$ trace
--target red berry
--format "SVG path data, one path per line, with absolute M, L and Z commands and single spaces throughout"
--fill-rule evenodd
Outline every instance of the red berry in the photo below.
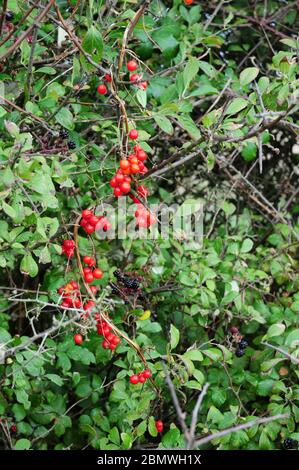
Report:
M 17 426 L 14 424 L 13 424 L 10 429 L 11 432 L 13 433 L 17 433 Z
M 90 283 L 93 282 L 94 278 L 93 274 L 91 273 L 86 273 L 84 276 L 86 283 Z
M 161 420 L 157 420 L 159 421 L 156 421 L 155 425 L 158 432 L 158 433 L 162 433 L 163 431 L 164 425 L 162 421 Z
M 102 328 L 102 333 L 105 338 L 106 338 L 107 334 L 108 336 L 111 330 L 111 328 L 107 325 L 103 327 Z
M 118 336 L 114 335 L 114 337 L 112 341 L 113 344 L 118 345 L 121 341 L 121 340 Z
M 122 191 L 121 189 L 117 187 L 117 188 L 114 189 L 114 194 L 117 198 L 118 197 L 122 196 Z
M 92 258 L 89 256 L 85 256 L 83 257 L 83 261 L 85 264 L 89 264 L 89 263 Z
M 146 90 L 148 86 L 148 82 L 146 81 L 142 81 L 140 84 L 140 88 L 143 88 L 141 89 Z
M 147 379 L 149 379 L 151 376 L 152 375 L 150 370 L 148 369 L 147 369 L 143 372 L 143 376 Z
M 118 173 L 115 178 L 116 178 L 117 183 L 120 184 L 124 181 L 124 177 L 126 177 L 122 174 Z
M 136 83 L 141 80 L 141 75 L 139 74 L 133 74 L 130 76 L 130 80 L 132 83 Z
M 88 263 L 89 268 L 90 267 L 95 266 L 96 262 L 96 260 L 92 257 L 90 257 L 90 259 Z
M 82 305 L 81 301 L 79 300 L 81 299 L 75 299 L 74 303 L 74 307 L 76 308 L 80 308 Z
M 146 379 L 143 374 L 139 374 L 139 382 L 141 383 L 145 383 L 146 381 Z
M 89 220 L 89 224 L 95 227 L 99 221 L 99 218 L 96 216 L 94 215 L 90 217 Z
M 96 279 L 101 279 L 103 276 L 103 272 L 98 268 L 97 268 L 93 270 L 93 277 Z
M 115 350 L 117 347 L 117 345 L 113 343 L 110 343 L 109 348 L 111 350 Z
M 97 89 L 98 93 L 102 95 L 105 95 L 107 93 L 107 89 L 106 85 L 102 84 L 100 84 Z
M 125 182 L 121 184 L 120 188 L 121 192 L 126 194 L 130 192 L 131 188 L 131 187 L 130 183 Z
M 135 374 L 131 376 L 130 379 L 131 384 L 134 384 L 135 385 L 139 383 L 139 376 Z
M 70 285 L 71 284 L 73 288 L 74 289 L 76 290 L 79 289 L 79 286 L 77 282 L 75 281 L 71 281 Z
M 75 247 L 75 244 L 73 240 L 65 240 L 63 241 L 63 245 L 65 248 L 69 248 L 70 249 Z
M 110 344 L 109 343 L 108 341 L 104 340 L 102 343 L 102 347 L 105 349 L 109 349 Z
M 92 285 L 91 287 L 90 285 L 90 289 L 93 294 L 96 295 L 98 288 L 96 286 Z
M 130 139 L 135 140 L 138 138 L 138 131 L 136 129 L 132 129 L 129 133 L 129 135 Z
M 93 233 L 95 231 L 94 227 L 90 224 L 88 223 L 84 228 L 85 232 L 89 234 Z
M 136 61 L 132 60 L 131 60 L 127 63 L 127 67 L 128 71 L 132 72 L 136 70 L 138 67 L 138 65 Z
M 130 166 L 130 164 L 128 160 L 124 159 L 123 158 L 120 162 L 120 168 L 123 170 L 125 170 L 129 168 Z
M 137 153 L 137 159 L 142 162 L 146 160 L 147 159 L 147 155 L 145 151 L 141 149 L 142 150 L 138 150 Z
M 193 0 L 184 0 L 185 5 L 192 5 L 193 4 Z
M 237 334 L 239 331 L 239 329 L 237 327 L 233 326 L 230 328 L 230 332 L 233 334 Z
M 92 308 L 95 304 L 95 302 L 90 300 L 91 301 L 89 301 L 84 305 L 83 309 L 86 311 Z
M 105 74 L 104 78 L 105 80 L 106 81 L 110 83 L 112 80 L 112 78 L 110 74 Z
M 117 177 L 113 177 L 110 181 L 110 187 L 115 188 L 119 185 L 118 184 L 116 178 Z
M 83 338 L 81 334 L 75 334 L 74 337 L 74 341 L 76 345 L 78 345 L 82 344 L 83 340 Z
M 87 219 L 93 215 L 93 212 L 91 210 L 85 209 L 87 210 L 83 210 L 82 213 L 82 218 L 83 218 Z

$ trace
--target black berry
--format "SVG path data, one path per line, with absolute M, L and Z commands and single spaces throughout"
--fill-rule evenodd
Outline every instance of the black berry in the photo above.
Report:
M 7 11 L 5 17 L 6 21 L 12 21 L 14 17 L 14 13 L 10 11 Z
M 242 339 L 239 344 L 239 348 L 241 349 L 245 349 L 248 345 L 248 342 L 244 339 Z
M 286 438 L 283 443 L 284 448 L 287 449 L 296 449 L 298 446 L 298 441 L 295 440 L 291 438 Z
M 114 271 L 113 275 L 114 273 L 114 275 L 117 279 L 117 280 L 121 281 L 123 278 L 123 276 L 120 270 L 115 270 L 117 271 Z
M 135 290 L 138 289 L 139 285 L 139 282 L 135 279 L 130 279 L 129 277 L 125 277 L 123 280 L 125 287 Z
M 241 357 L 243 356 L 245 352 L 244 349 L 238 348 L 235 353 L 235 354 L 237 357 Z
M 68 131 L 67 131 L 63 129 L 61 129 L 59 133 L 59 135 L 62 139 L 66 139 L 70 136 L 69 135 Z
M 76 143 L 73 141 L 68 141 L 68 145 L 67 143 L 69 149 L 75 149 L 76 147 Z

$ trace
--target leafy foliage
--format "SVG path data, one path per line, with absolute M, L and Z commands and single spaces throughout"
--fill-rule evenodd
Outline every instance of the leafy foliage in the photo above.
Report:
M 286 413 L 288 417 L 215 438 L 205 447 L 217 449 L 280 449 L 284 438 L 299 440 L 299 404 L 298 369 L 299 356 L 298 201 L 298 38 L 298 11 L 292 2 L 247 2 L 236 0 L 224 3 L 198 1 L 188 7 L 183 1 L 120 2 L 112 10 L 99 1 L 57 3 L 18 45 L 15 41 L 47 6 L 36 8 L 21 22 L 29 3 L 8 0 L 8 9 L 14 13 L 13 21 L 2 21 L 0 39 L 0 101 L 0 269 L 0 360 L 0 405 L 2 448 L 27 449 L 131 449 L 138 445 L 165 448 L 185 447 L 185 440 L 165 378 L 169 374 L 189 423 L 196 400 L 205 383 L 210 384 L 197 419 L 196 437 L 242 424 L 255 418 Z M 138 143 L 149 155 L 149 173 L 141 177 L 150 189 L 149 203 L 181 204 L 198 198 L 204 203 L 204 235 L 202 243 L 174 237 L 105 239 L 79 231 L 78 246 L 81 256 L 95 254 L 104 276 L 94 284 L 100 288 L 97 309 L 108 314 L 115 326 L 142 349 L 155 383 L 131 385 L 128 378 L 145 367 L 132 345 L 123 340 L 115 352 L 103 349 L 98 334 L 73 311 L 60 309 L 57 289 L 74 279 L 82 281 L 75 259 L 62 257 L 61 240 L 70 238 L 82 209 L 99 206 L 112 201 L 109 182 L 116 170 L 122 151 L 124 118 L 120 103 L 124 103 L 130 129 L 139 129 Z M 116 268 L 140 277 L 143 297 L 128 303 L 113 294 L 111 288 Z M 138 61 L 146 89 L 131 83 L 125 65 L 132 58 Z M 229 331 L 233 325 L 248 342 L 244 355 L 236 357 L 238 337 Z M 105 71 L 114 77 L 106 95 L 96 95 L 97 86 L 104 81 Z M 143 4 L 145 8 L 130 32 L 128 45 L 123 43 L 126 28 Z M 73 334 L 82 329 L 86 335 L 82 346 L 74 345 Z M 164 421 L 164 432 L 158 435 L 155 420 Z M 123 67 L 118 67 L 124 44 L 125 56 Z M 58 136 L 62 129 L 68 132 L 67 140 Z M 76 149 L 68 148 L 67 141 L 74 141 Z

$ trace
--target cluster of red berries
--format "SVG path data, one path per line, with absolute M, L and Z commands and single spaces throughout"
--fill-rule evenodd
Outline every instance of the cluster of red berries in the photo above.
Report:
M 134 73 L 130 75 L 130 82 L 139 88 L 145 90 L 148 86 L 148 82 L 143 80 L 142 79 L 142 75 L 137 73 Z M 129 60 L 127 64 L 127 68 L 129 72 L 134 72 L 136 69 L 137 71 L 138 66 L 137 62 L 134 60 Z
M 148 369 L 147 369 L 138 374 L 134 374 L 131 376 L 130 377 L 130 383 L 134 385 L 138 384 L 139 383 L 145 383 L 147 379 L 149 379 L 151 376 L 152 375 L 150 370 Z
M 80 225 L 87 234 L 90 234 L 97 230 L 103 230 L 104 232 L 108 231 L 111 227 L 111 225 L 109 221 L 107 221 L 106 217 L 102 216 L 96 216 L 91 210 L 87 209 L 86 209 L 82 211 Z
M 80 296 L 79 286 L 77 282 L 75 281 L 70 281 L 70 282 L 66 284 L 67 285 L 61 287 L 57 290 L 58 294 L 62 296 L 62 301 L 61 306 L 67 308 L 81 308 L 82 306 L 82 302 Z
M 155 426 L 158 433 L 162 433 L 164 428 L 164 426 L 163 421 L 159 420 L 158 419 L 155 423 Z
M 66 255 L 67 257 L 71 257 L 74 256 L 75 248 L 75 244 L 73 240 L 64 240 L 62 244 L 62 253 Z
M 155 214 L 141 204 L 139 204 L 141 203 L 137 204 L 137 210 L 135 211 L 136 225 L 141 228 L 148 228 L 152 225 L 156 224 L 157 223 L 157 219 Z
M 96 279 L 100 279 L 103 277 L 103 273 L 100 269 L 95 267 L 96 263 L 96 261 L 93 257 L 89 256 L 83 256 L 83 261 L 88 267 L 83 268 L 85 282 L 87 283 L 91 283 Z M 95 286 L 91 286 L 91 290 L 93 291 Z
M 114 196 L 119 197 L 128 194 L 131 190 L 132 178 L 128 175 L 137 174 L 143 174 L 148 171 L 147 167 L 143 163 L 147 158 L 147 153 L 138 145 L 134 145 L 134 153 L 130 154 L 127 159 L 123 158 L 120 162 L 120 166 L 117 172 L 110 181 L 110 185 L 114 190 Z M 140 189 L 140 193 L 147 191 L 145 187 L 141 185 Z M 141 193 L 140 197 L 142 197 Z
M 92 300 L 88 300 L 83 306 L 82 302 L 81 295 L 78 283 L 73 280 L 61 287 L 57 290 L 58 294 L 62 296 L 62 301 L 61 306 L 65 308 L 78 308 L 76 309 L 82 308 L 86 311 L 93 307 L 96 304 Z M 93 294 L 96 295 L 97 291 L 97 286 L 89 286 Z
M 105 349 L 115 350 L 121 341 L 121 339 L 116 335 L 112 333 L 112 329 L 108 324 L 108 323 L 102 320 L 99 314 L 96 314 L 95 319 L 96 317 L 97 323 L 97 331 L 99 336 L 103 336 L 104 338 L 103 342 L 102 343 L 102 347 Z

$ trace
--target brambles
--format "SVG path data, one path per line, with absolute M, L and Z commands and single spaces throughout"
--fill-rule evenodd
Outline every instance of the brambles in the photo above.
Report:
M 204 448 L 227 450 L 296 448 L 298 403 L 296 383 L 298 348 L 298 200 L 296 164 L 298 160 L 298 39 L 299 12 L 295 2 L 278 1 L 264 2 L 114 2 L 111 9 L 107 2 L 37 2 L 1 2 L 0 93 L 0 389 L 0 447 L 33 450 L 169 448 L 183 448 L 185 436 L 166 379 L 170 378 L 189 429 L 199 395 L 204 392 L 194 431 L 197 440 L 214 435 Z M 9 23 L 4 16 L 7 8 L 15 10 L 15 19 Z M 17 422 L 17 435 L 9 430 Z M 229 429 L 247 425 L 236 433 Z M 260 417 L 264 421 L 251 427 Z
M 230 329 L 230 331 L 233 335 L 239 333 L 239 330 L 236 326 L 232 326 Z
M 59 133 L 59 136 L 63 139 L 67 139 L 69 136 L 68 130 L 67 132 L 65 129 L 61 129 Z
M 239 344 L 239 348 L 244 349 L 248 346 L 248 342 L 244 339 L 242 339 Z
M 112 291 L 113 295 L 117 295 L 125 300 L 130 296 L 135 296 L 137 299 L 141 294 L 141 286 L 142 276 L 135 276 L 134 273 L 128 273 L 124 274 L 119 270 L 117 270 L 113 273 L 117 280 L 117 284 L 111 283 Z
M 9 21 L 13 21 L 14 17 L 14 13 L 11 11 L 7 11 L 5 15 L 5 17 L 6 21 L 11 22 Z
M 298 447 L 298 441 L 295 440 L 291 438 L 286 438 L 283 443 L 284 448 L 288 450 L 293 449 L 297 449 Z
M 67 144 L 69 149 L 72 150 L 76 148 L 76 143 L 73 141 L 68 141 L 68 142 Z
M 237 348 L 235 354 L 237 358 L 238 356 L 238 358 L 243 356 L 245 354 L 245 350 L 241 348 Z

